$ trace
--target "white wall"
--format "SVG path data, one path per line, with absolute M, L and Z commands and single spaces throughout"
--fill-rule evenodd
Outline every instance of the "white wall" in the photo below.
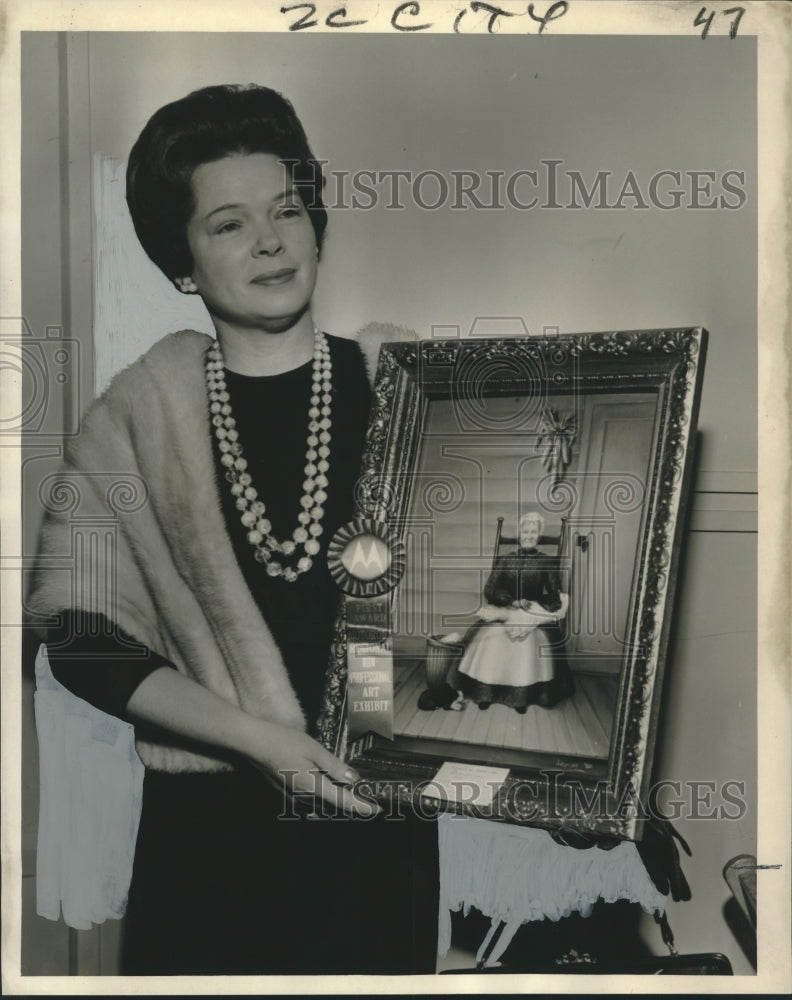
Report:
M 643 184 L 658 170 L 745 170 L 748 201 L 743 210 L 585 210 L 425 211 L 410 203 L 404 211 L 384 209 L 333 212 L 315 305 L 318 322 L 333 333 L 349 334 L 371 319 L 402 323 L 429 337 L 433 326 L 458 326 L 465 335 L 477 316 L 521 316 L 534 334 L 547 325 L 568 332 L 702 324 L 712 332 L 701 418 L 703 470 L 753 472 L 756 460 L 755 40 L 687 38 L 384 36 L 101 33 L 89 38 L 91 149 L 123 163 L 141 127 L 158 107 L 198 87 L 221 82 L 255 82 L 275 87 L 293 100 L 317 156 L 329 161 L 330 170 L 479 170 L 541 169 L 540 160 L 559 159 L 591 183 L 599 170 L 611 170 L 617 190 L 630 169 Z M 139 301 L 135 316 L 141 342 L 128 345 L 131 356 L 162 329 L 159 302 Z M 424 197 L 431 200 L 435 191 L 427 180 Z M 517 187 L 517 196 L 527 200 L 529 188 Z M 163 295 L 174 296 L 162 278 Z
M 692 859 L 682 854 L 682 867 L 693 891 L 690 902 L 669 903 L 668 915 L 680 952 L 724 952 L 731 961 L 736 975 L 752 973 L 752 969 L 728 923 L 741 930 L 748 924 L 736 909 L 721 872 L 726 863 L 740 853 L 756 854 L 757 777 L 756 766 L 757 723 L 756 712 L 756 535 L 749 532 L 721 532 L 699 531 L 688 535 L 675 611 L 674 635 L 669 648 L 655 775 L 655 780 L 680 781 L 686 799 L 693 798 L 689 782 L 715 782 L 714 794 L 702 785 L 698 792 L 701 804 L 673 823 L 692 848 Z M 742 783 L 743 793 L 735 786 L 731 791 L 745 801 L 745 814 L 722 798 L 721 792 L 726 782 Z M 647 919 L 645 936 L 656 945 L 661 944 L 658 929 Z M 714 812 L 736 818 L 708 819 Z

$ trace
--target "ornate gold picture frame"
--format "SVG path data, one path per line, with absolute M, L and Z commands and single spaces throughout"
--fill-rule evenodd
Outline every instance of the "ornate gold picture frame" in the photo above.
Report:
M 340 616 L 321 724 L 322 742 L 353 764 L 375 797 L 409 799 L 416 808 L 450 808 L 503 820 L 639 839 L 652 804 L 651 771 L 687 496 L 693 471 L 694 446 L 707 336 L 702 328 L 514 338 L 407 342 L 385 345 L 380 354 L 355 522 L 335 545 L 347 596 Z M 526 553 L 539 557 L 529 567 L 545 581 L 537 604 L 516 593 L 499 600 L 501 581 L 522 575 Z M 526 516 L 539 525 L 530 550 L 520 545 Z M 535 627 L 524 625 L 529 613 L 539 614 Z

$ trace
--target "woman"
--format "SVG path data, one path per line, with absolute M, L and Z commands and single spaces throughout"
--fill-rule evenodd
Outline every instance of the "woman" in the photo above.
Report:
M 223 86 L 200 90 L 155 112 L 130 153 L 126 198 L 142 247 L 181 293 L 200 295 L 214 323 L 217 340 L 188 330 L 167 337 L 117 378 L 84 419 L 80 435 L 69 447 L 63 472 L 81 486 L 81 516 L 106 518 L 110 492 L 93 488 L 102 472 L 145 485 L 142 504 L 117 516 L 119 529 L 113 552 L 93 551 L 84 574 L 89 585 L 75 588 L 41 569 L 31 603 L 38 611 L 62 615 L 62 626 L 47 636 L 52 673 L 67 687 L 90 703 L 135 725 L 137 751 L 146 766 L 142 810 L 127 910 L 124 973 L 309 973 L 434 971 L 432 928 L 413 922 L 404 885 L 434 887 L 431 825 L 383 824 L 376 805 L 353 794 L 355 773 L 314 740 L 338 597 L 326 566 L 326 543 L 352 516 L 370 392 L 362 347 L 314 328 L 310 305 L 327 218 L 321 196 L 323 177 L 290 102 L 268 88 Z M 63 550 L 70 529 L 67 515 L 53 511 L 42 529 L 42 556 Z M 278 822 L 287 793 L 312 796 L 300 820 Z M 322 803 L 346 817 L 348 822 L 310 819 Z
M 553 562 L 539 551 L 537 545 L 544 531 L 544 519 L 538 512 L 526 512 L 519 521 L 520 549 L 506 556 L 498 557 L 484 590 L 486 604 L 480 609 L 478 622 L 469 630 L 465 640 L 466 648 L 458 668 L 457 687 L 484 711 L 495 701 L 514 708 L 523 715 L 531 704 L 550 707 L 573 692 L 571 672 L 563 656 L 550 648 L 551 639 L 543 633 L 542 627 L 556 624 L 565 617 L 568 606 L 568 595 L 559 592 L 558 574 Z

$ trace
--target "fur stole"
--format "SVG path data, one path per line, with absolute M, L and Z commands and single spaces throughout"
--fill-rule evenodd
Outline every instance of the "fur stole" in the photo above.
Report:
M 180 671 L 255 717 L 305 729 L 305 720 L 279 652 L 238 567 L 220 508 L 205 387 L 204 353 L 212 338 L 192 330 L 168 335 L 117 377 L 84 416 L 80 434 L 67 444 L 57 484 L 51 489 L 39 549 L 39 560 L 28 605 L 36 614 L 51 615 L 69 607 L 101 613 L 137 640 L 169 659 Z M 217 758 L 190 750 L 164 735 L 159 743 L 137 740 L 138 753 L 146 766 L 165 771 L 210 771 L 229 767 Z M 380 345 L 387 340 L 414 339 L 415 335 L 402 328 L 371 324 L 358 337 L 371 375 Z

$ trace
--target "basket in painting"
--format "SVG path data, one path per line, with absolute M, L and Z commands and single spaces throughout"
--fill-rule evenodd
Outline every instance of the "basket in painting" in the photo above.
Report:
M 461 657 L 465 647 L 459 642 L 444 641 L 441 636 L 427 637 L 426 672 L 428 685 L 431 690 L 438 690 L 449 678 L 449 674 L 452 663 L 455 667 Z

